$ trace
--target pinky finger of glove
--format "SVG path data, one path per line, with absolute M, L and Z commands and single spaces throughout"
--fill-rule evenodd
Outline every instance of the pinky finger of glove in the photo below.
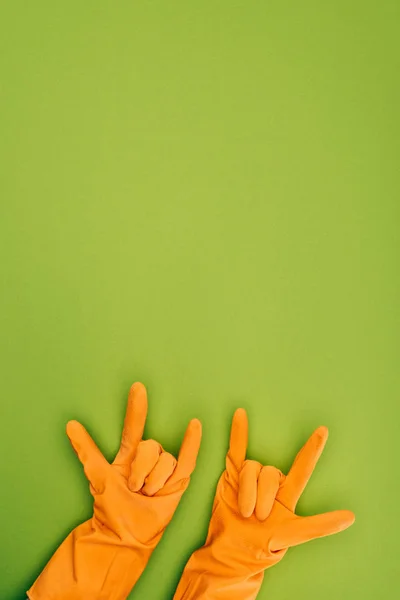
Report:
M 197 419 L 190 420 L 190 422 L 186 430 L 179 454 L 176 467 L 174 472 L 168 481 L 168 485 L 190 477 L 196 465 L 197 456 L 199 452 L 202 434 L 202 429 L 201 422 Z

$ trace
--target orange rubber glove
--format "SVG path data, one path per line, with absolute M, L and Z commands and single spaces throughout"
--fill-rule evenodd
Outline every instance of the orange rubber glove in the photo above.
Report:
M 297 456 L 288 475 L 284 475 L 276 468 L 262 465 L 256 461 L 246 460 L 248 425 L 246 413 L 243 409 L 238 409 L 233 418 L 229 450 L 226 459 L 226 468 L 218 483 L 206 544 L 193 554 L 187 564 L 173 600 L 254 600 L 262 584 L 264 570 L 274 565 L 282 559 L 288 548 L 313 539 L 342 531 L 354 522 L 354 514 L 348 511 L 337 511 L 310 517 L 299 517 L 294 513 L 296 505 L 310 477 L 326 443 L 328 432 L 324 426 L 316 430 Z
M 30 600 L 125 600 L 144 569 L 152 553 L 173 515 L 184 492 L 188 486 L 190 476 L 194 469 L 201 439 L 201 426 L 199 421 L 193 419 L 187 428 L 177 461 L 154 440 L 141 441 L 147 413 L 147 401 L 146 390 L 142 384 L 136 383 L 131 387 L 120 449 L 113 463 L 109 464 L 82 425 L 74 421 L 69 422 L 66 429 L 71 443 L 83 465 L 94 500 L 94 515 L 90 520 L 80 525 L 69 535 L 56 552 L 28 593 Z

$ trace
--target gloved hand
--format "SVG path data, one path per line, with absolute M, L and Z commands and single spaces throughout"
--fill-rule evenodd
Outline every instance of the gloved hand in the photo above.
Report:
M 317 538 L 342 531 L 353 523 L 354 515 L 349 511 L 338 511 L 307 517 L 300 517 L 295 514 L 296 505 L 312 473 L 326 443 L 328 432 L 325 427 L 318 428 L 299 452 L 287 477 L 273 466 L 263 466 L 258 462 L 246 459 L 248 425 L 246 411 L 238 409 L 233 418 L 229 449 L 226 459 L 226 468 L 218 483 L 206 544 L 189 558 L 173 600 L 193 600 L 198 599 L 217 600 L 253 600 L 257 595 L 262 583 L 264 571 L 281 560 L 289 547 Z
M 109 464 L 83 426 L 75 421 L 68 422 L 67 431 L 71 443 L 83 465 L 94 500 L 94 513 L 92 518 L 75 529 L 63 542 L 28 593 L 30 600 L 125 600 L 144 569 L 150 556 L 160 539 L 189 483 L 190 476 L 194 469 L 201 439 L 201 423 L 195 419 L 189 423 L 177 460 L 153 440 L 141 441 L 147 413 L 147 397 L 145 387 L 138 382 L 131 387 L 120 449 L 113 463 Z

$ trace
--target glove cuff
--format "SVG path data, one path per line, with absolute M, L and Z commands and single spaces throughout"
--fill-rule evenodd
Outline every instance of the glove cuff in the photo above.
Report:
M 234 560 L 228 563 L 213 545 L 206 545 L 193 553 L 184 570 L 173 600 L 197 600 L 204 599 L 211 600 L 215 599 L 222 600 L 255 600 L 262 584 L 264 574 L 262 566 L 258 571 L 243 569 L 243 564 L 239 570 Z
M 92 527 L 92 521 L 87 521 L 78 527 L 68 536 L 55 553 L 41 574 L 28 592 L 29 600 L 125 600 L 142 573 L 158 540 L 155 540 L 151 547 L 139 542 L 127 545 L 121 540 L 99 532 Z

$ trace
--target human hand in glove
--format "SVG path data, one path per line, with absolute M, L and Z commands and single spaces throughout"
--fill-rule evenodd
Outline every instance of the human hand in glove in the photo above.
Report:
M 171 519 L 188 484 L 195 465 L 201 439 L 201 426 L 199 420 L 193 420 L 189 423 L 177 460 L 153 440 L 142 440 L 147 411 L 147 397 L 145 387 L 138 382 L 131 387 L 120 448 L 113 464 L 109 464 L 82 425 L 75 421 L 68 422 L 67 433 L 72 445 L 83 465 L 94 500 L 94 512 L 92 518 L 75 529 L 62 544 L 28 593 L 30 600 L 125 600 L 144 569 L 151 554 Z
M 208 534 L 205 546 L 193 554 L 186 566 L 174 600 L 189 600 L 201 598 L 224 600 L 251 600 L 256 597 L 262 582 L 264 570 L 274 565 L 282 559 L 288 548 L 316 538 L 326 536 L 344 530 L 354 522 L 354 515 L 349 511 L 338 511 L 307 517 L 301 517 L 295 514 L 296 505 L 315 467 L 327 440 L 328 432 L 325 427 L 318 428 L 299 452 L 287 476 L 273 466 L 264 466 L 256 461 L 246 460 L 248 433 L 247 413 L 242 409 L 238 409 L 233 417 L 229 449 L 226 459 L 226 469 L 218 482 Z
M 128 543 L 138 541 L 143 544 L 154 544 L 169 523 L 188 484 L 190 476 L 194 469 L 201 439 L 201 424 L 196 418 L 190 422 L 184 437 L 178 460 L 172 454 L 165 452 L 157 440 L 142 440 L 147 413 L 147 396 L 145 387 L 139 382 L 131 387 L 120 448 L 113 463 L 109 464 L 83 426 L 74 420 L 67 424 L 67 433 L 73 447 L 83 465 L 94 500 L 94 522 Z

